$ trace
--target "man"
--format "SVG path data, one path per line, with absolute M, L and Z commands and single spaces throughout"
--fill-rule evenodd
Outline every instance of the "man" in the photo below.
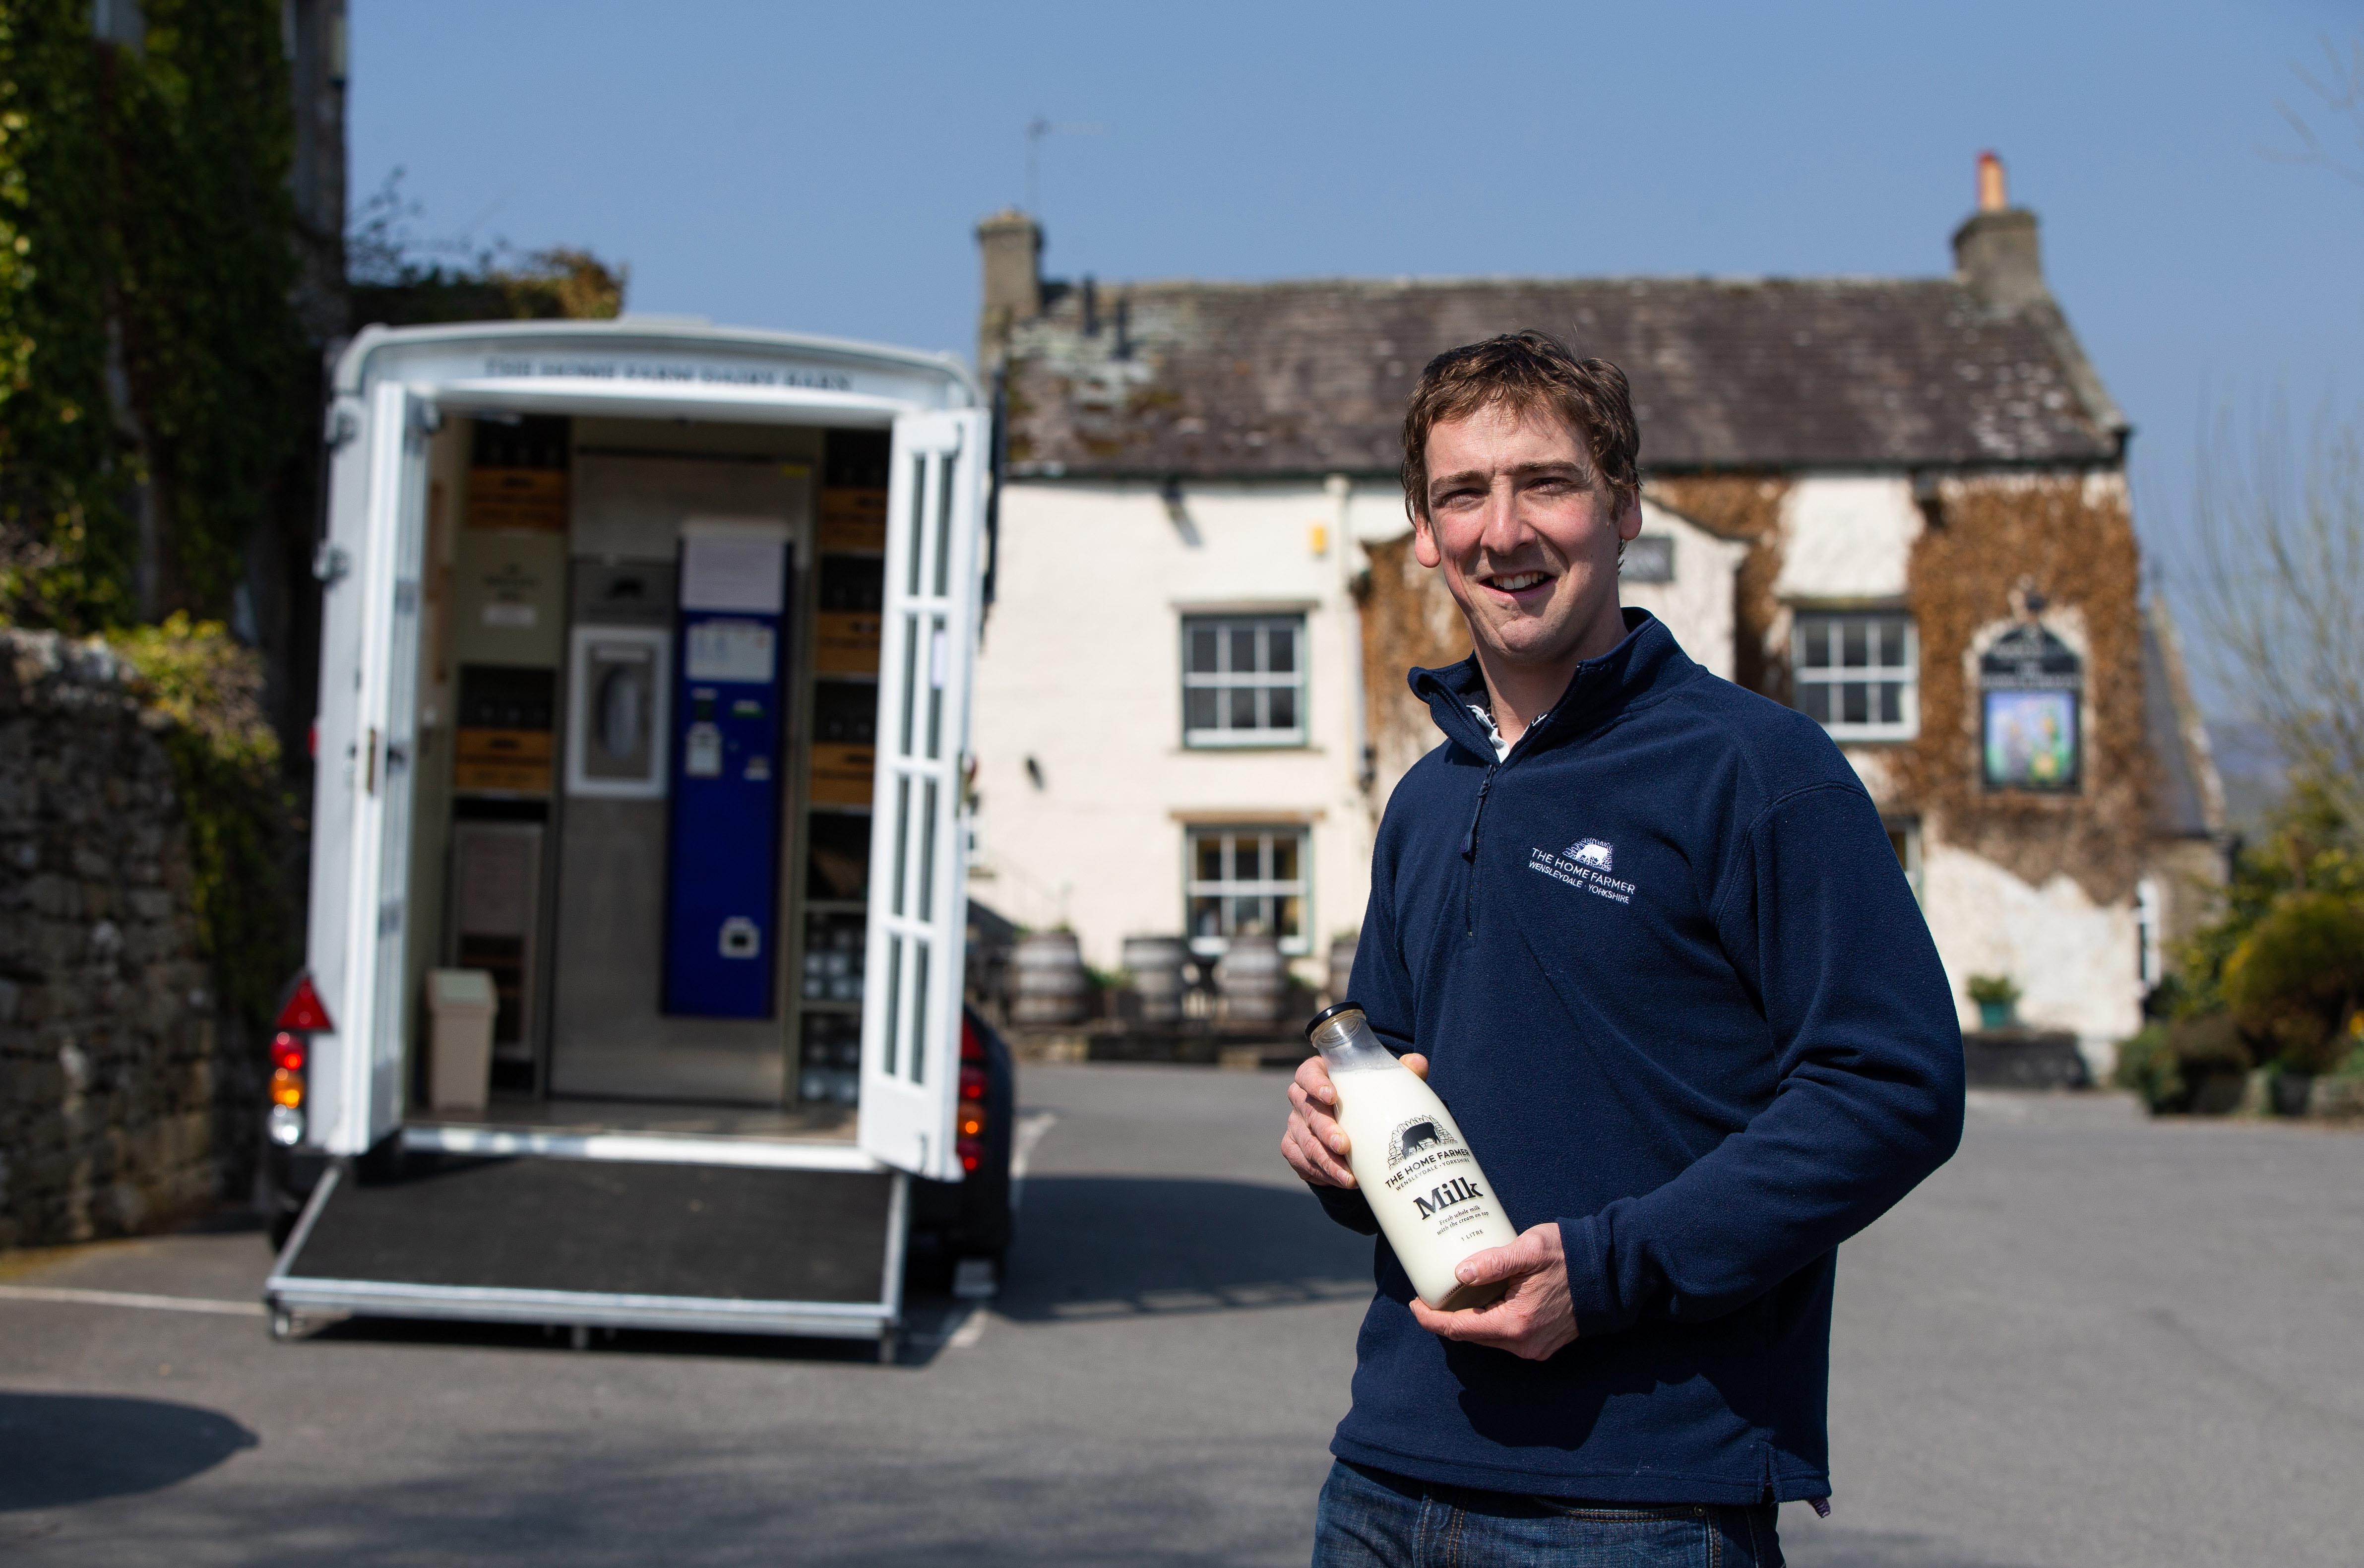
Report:
M 1425 367 L 1406 417 L 1402 471 L 1419 562 L 1440 573 L 1469 626 L 1473 658 L 1410 677 L 1446 737 L 1396 787 L 1377 837 L 1352 998 L 1449 1106 L 1521 1235 L 1462 1264 L 1464 1282 L 1511 1282 L 1495 1306 L 1444 1314 L 1420 1303 L 1383 1239 L 1353 1388 L 1317 1517 L 1317 1565 L 1572 1561 L 1776 1563 L 1775 1504 L 1829 1496 L 1824 1415 L 1834 1251 L 1951 1155 L 1961 1133 L 1962 1049 L 1947 982 L 1874 806 L 1837 749 L 1813 721 L 1707 673 L 1647 613 L 1619 606 L 1618 556 L 1641 528 L 1637 431 L 1622 373 L 1530 331 L 1450 351 Z M 1377 1226 L 1348 1168 L 1333 1089 L 1316 1058 L 1293 1081 L 1283 1154 L 1339 1222 L 1368 1234 Z

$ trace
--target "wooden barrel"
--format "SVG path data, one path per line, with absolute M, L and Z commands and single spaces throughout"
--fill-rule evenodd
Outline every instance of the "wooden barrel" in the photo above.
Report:
M 1139 999 L 1141 1020 L 1145 1023 L 1173 1023 L 1181 1018 L 1188 950 L 1183 938 L 1168 936 L 1137 936 L 1125 939 L 1121 948 L 1121 967 L 1132 976 L 1132 987 Z
M 1288 972 L 1277 940 L 1268 934 L 1245 933 L 1233 936 L 1216 969 L 1217 984 L 1222 997 L 1225 1019 L 1234 1024 L 1272 1025 L 1279 1022 L 1287 996 Z
M 1010 1019 L 1018 1027 L 1076 1025 L 1086 1018 L 1089 985 L 1076 936 L 1068 930 L 1025 934 L 1014 944 L 1009 962 L 1011 989 Z
M 1329 1005 L 1335 1005 L 1349 1000 L 1352 973 L 1357 948 L 1357 938 L 1353 935 L 1343 935 L 1333 940 L 1329 951 L 1327 962 L 1327 980 L 1329 991 Z

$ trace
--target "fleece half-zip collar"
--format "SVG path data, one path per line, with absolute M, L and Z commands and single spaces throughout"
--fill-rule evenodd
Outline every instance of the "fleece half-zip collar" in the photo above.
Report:
M 1610 651 L 1578 664 L 1561 697 L 1503 754 L 1497 754 L 1495 728 L 1482 717 L 1491 699 L 1475 655 L 1444 668 L 1415 668 L 1409 673 L 1410 688 L 1428 706 L 1439 729 L 1485 764 L 1503 763 L 1587 733 L 1636 703 L 1687 677 L 1696 668 L 1662 624 L 1645 610 L 1629 606 L 1622 610 L 1627 635 Z

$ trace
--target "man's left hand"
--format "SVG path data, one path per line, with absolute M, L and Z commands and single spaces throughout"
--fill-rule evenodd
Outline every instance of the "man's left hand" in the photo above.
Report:
M 1465 1284 L 1508 1280 L 1511 1287 L 1500 1300 L 1483 1308 L 1442 1313 L 1414 1296 L 1411 1312 L 1422 1327 L 1445 1339 L 1492 1346 L 1528 1360 L 1542 1361 L 1578 1338 L 1559 1225 L 1555 1220 L 1529 1229 L 1511 1244 L 1478 1252 L 1461 1263 L 1456 1273 Z

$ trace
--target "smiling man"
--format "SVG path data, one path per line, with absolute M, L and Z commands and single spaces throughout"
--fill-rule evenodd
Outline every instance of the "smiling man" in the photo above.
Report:
M 1420 1302 L 1383 1238 L 1347 1415 L 1318 1509 L 1317 1565 L 1567 1562 L 1776 1564 L 1775 1504 L 1830 1495 L 1824 1417 L 1834 1250 L 1951 1155 L 1962 1118 L 1961 1044 L 1946 976 L 1871 800 L 1819 725 L 1708 673 L 1648 614 L 1619 606 L 1618 557 L 1641 527 L 1639 438 L 1623 374 L 1531 331 L 1446 352 L 1423 370 L 1404 424 L 1403 477 L 1418 561 L 1440 573 L 1468 624 L 1472 658 L 1410 676 L 1445 737 L 1396 787 L 1377 838 L 1352 998 L 1449 1106 L 1521 1235 L 1462 1265 L 1463 1280 L 1511 1282 L 1493 1307 L 1443 1314 Z M 1317 1057 L 1293 1081 L 1282 1152 L 1337 1221 L 1368 1234 L 1377 1227 L 1347 1167 L 1333 1090 Z

